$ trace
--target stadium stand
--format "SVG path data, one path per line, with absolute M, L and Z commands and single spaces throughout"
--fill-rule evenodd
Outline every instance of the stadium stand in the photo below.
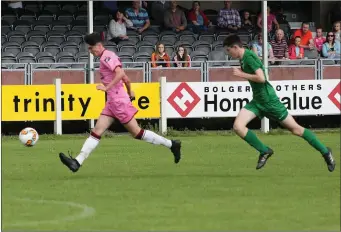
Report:
M 87 31 L 87 21 L 86 2 L 65 3 L 47 2 L 40 6 L 33 2 L 24 2 L 24 8 L 20 11 L 15 11 L 3 5 L 2 12 L 1 36 L 2 52 L 2 63 L 56 63 L 52 67 L 63 68 L 78 67 L 71 65 L 58 65 L 57 63 L 68 63 L 87 62 L 88 58 L 86 44 L 84 43 L 83 38 Z M 117 44 L 106 41 L 105 46 L 110 50 L 115 52 L 119 55 L 123 62 L 135 62 L 133 61 L 145 62 L 150 61 L 150 56 L 155 49 L 155 44 L 160 41 L 164 44 L 167 54 L 173 58 L 175 49 L 180 45 L 185 46 L 192 61 L 214 61 L 211 66 L 230 65 L 235 65 L 235 62 L 215 62 L 219 59 L 228 60 L 219 51 L 222 47 L 222 43 L 229 33 L 225 31 L 215 30 L 215 26 L 210 30 L 197 34 L 187 30 L 177 33 L 170 31 L 163 31 L 161 27 L 157 25 L 152 25 L 149 29 L 140 34 L 132 30 L 128 30 L 129 41 L 121 41 Z M 94 11 L 94 31 L 101 32 L 106 32 L 109 22 L 112 17 L 110 13 L 104 8 L 96 8 Z M 246 31 L 240 31 L 239 34 L 245 46 L 248 46 L 252 40 L 256 39 L 257 33 L 250 33 Z M 217 10 L 203 9 L 212 23 L 216 23 Z M 286 39 L 289 44 L 290 33 L 290 29 L 287 24 L 280 24 L 280 27 L 284 30 Z M 310 51 L 305 52 L 307 59 L 317 59 L 318 55 Z M 314 65 L 315 61 L 301 61 L 305 65 Z M 325 63 L 336 64 L 333 60 L 329 60 Z M 269 40 L 274 37 L 271 33 Z M 193 64 L 194 67 L 199 64 Z M 10 66 L 1 66 L 5 68 Z

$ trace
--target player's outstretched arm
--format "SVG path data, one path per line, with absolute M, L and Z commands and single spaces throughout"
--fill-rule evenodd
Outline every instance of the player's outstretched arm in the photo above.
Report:
M 233 75 L 239 77 L 246 79 L 253 82 L 261 83 L 265 83 L 266 81 L 263 70 L 260 68 L 259 67 L 256 71 L 255 69 L 255 74 L 249 74 L 242 71 L 240 69 L 234 68 L 233 71 Z

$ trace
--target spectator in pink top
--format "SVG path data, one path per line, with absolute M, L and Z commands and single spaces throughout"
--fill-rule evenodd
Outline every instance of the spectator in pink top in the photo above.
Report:
M 273 24 L 275 24 L 276 30 L 279 29 L 279 23 L 278 23 L 276 18 L 275 15 L 271 14 L 270 11 L 271 10 L 270 7 L 267 7 L 267 26 L 268 32 L 271 32 L 273 27 Z M 258 27 L 261 28 L 262 28 L 262 14 L 259 14 L 257 22 Z
M 316 30 L 316 36 L 313 40 L 314 42 L 314 44 L 318 52 L 320 53 L 322 49 L 322 47 L 326 40 L 325 36 L 324 38 L 323 35 L 322 28 L 320 27 L 319 26 Z

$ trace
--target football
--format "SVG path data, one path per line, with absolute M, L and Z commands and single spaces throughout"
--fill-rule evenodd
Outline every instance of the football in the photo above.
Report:
M 22 130 L 21 131 L 19 135 L 19 139 L 21 143 L 28 147 L 30 147 L 34 146 L 37 142 L 39 138 L 39 136 L 36 130 L 32 128 L 28 127 Z

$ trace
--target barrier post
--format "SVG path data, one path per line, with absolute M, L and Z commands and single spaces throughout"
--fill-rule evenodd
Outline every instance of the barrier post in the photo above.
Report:
M 93 1 L 88 1 L 87 9 L 88 13 L 88 32 L 89 34 L 93 33 Z M 93 55 L 89 52 L 88 63 L 89 68 L 88 70 L 89 80 L 90 84 L 94 84 L 94 59 Z M 90 124 L 89 122 L 90 129 L 93 129 L 95 126 L 95 121 L 94 119 L 90 119 Z
M 56 78 L 54 81 L 55 88 L 56 104 L 55 113 L 56 111 L 56 119 L 54 122 L 54 134 L 61 135 L 62 133 L 62 118 L 61 101 L 61 80 L 60 78 Z
M 166 89 L 166 85 L 167 81 L 165 76 L 162 76 L 160 79 L 160 111 L 159 128 L 161 134 L 163 134 L 167 133 L 167 121 L 166 108 L 167 96 Z
M 268 41 L 267 18 L 267 1 L 263 1 L 262 4 L 262 25 L 263 43 L 263 47 L 262 51 L 263 59 L 263 63 L 265 71 L 265 74 L 266 78 L 269 78 L 268 73 L 268 51 L 267 47 Z M 268 133 L 269 131 L 269 119 L 265 117 L 261 120 L 261 131 L 264 133 Z

